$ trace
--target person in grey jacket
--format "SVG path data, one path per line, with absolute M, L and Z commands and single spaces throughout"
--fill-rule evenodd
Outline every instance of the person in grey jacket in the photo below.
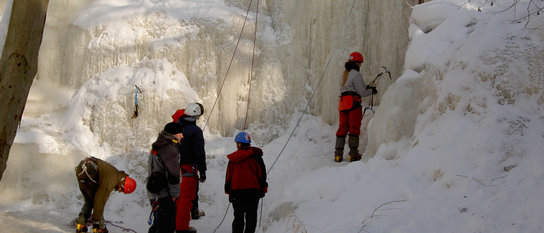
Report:
M 349 135 L 348 146 L 349 144 L 349 162 L 356 161 L 361 159 L 361 155 L 358 150 L 359 142 L 359 138 L 362 119 L 362 109 L 361 98 L 364 97 L 377 94 L 376 88 L 372 86 L 366 85 L 360 72 L 359 73 L 360 67 L 363 62 L 363 57 L 359 52 L 354 52 L 350 54 L 349 60 L 345 64 L 345 69 L 340 89 L 340 96 L 338 108 L 339 112 L 339 127 L 336 133 L 335 154 L 334 152 L 336 162 L 341 162 L 343 159 L 343 152 L 346 139 L 346 136 Z
M 159 134 L 157 139 L 152 145 L 152 149 L 148 161 L 148 169 L 149 175 L 147 183 L 147 188 L 148 196 L 152 205 L 154 221 L 148 232 L 151 233 L 171 233 L 175 231 L 176 206 L 175 203 L 180 194 L 180 164 L 179 166 L 180 157 L 178 149 L 179 142 L 183 137 L 181 125 L 172 122 L 167 124 Z

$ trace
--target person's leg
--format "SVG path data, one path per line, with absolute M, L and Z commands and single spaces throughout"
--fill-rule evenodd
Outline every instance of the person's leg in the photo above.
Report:
M 232 233 L 243 233 L 245 223 L 244 222 L 244 216 L 245 214 L 243 202 L 240 200 L 233 200 L 232 203 L 234 214 L 234 219 L 232 225 Z
M 349 154 L 349 161 L 356 161 L 361 159 L 361 154 L 360 154 L 358 149 L 359 145 L 359 138 L 362 119 L 362 108 L 358 108 L 351 110 L 349 113 L 349 135 L 348 144 L 350 149 Z
M 76 232 L 86 232 L 87 230 L 87 225 L 86 227 L 87 221 L 91 216 L 93 205 L 93 199 L 91 199 L 85 190 L 80 184 L 79 188 L 84 198 L 84 203 L 76 220 Z
M 192 203 L 195 198 L 197 181 L 196 176 L 183 176 L 182 181 L 180 185 L 180 194 L 179 198 L 176 202 L 176 230 L 181 231 L 189 229 L 189 224 L 191 217 L 190 215 L 192 207 Z
M 176 212 L 176 207 L 174 202 L 171 197 L 165 197 L 158 200 L 159 204 L 155 221 L 157 222 L 158 226 L 157 232 L 162 233 L 174 233 L 176 225 L 176 220 L 175 216 Z
M 199 202 L 198 190 L 199 192 L 199 183 L 197 180 L 196 189 L 196 193 L 195 197 L 192 202 L 191 217 L 191 219 L 195 219 L 195 220 L 200 218 L 199 209 L 198 200 Z
M 343 159 L 343 153 L 345 144 L 346 136 L 348 132 L 349 126 L 348 119 L 349 121 L 348 114 L 350 112 L 340 111 L 339 112 L 339 125 L 338 129 L 336 133 L 335 152 L 334 153 L 336 162 L 341 162 Z
M 255 231 L 257 224 L 257 215 L 259 199 L 257 198 L 250 198 L 245 201 L 246 217 L 246 224 L 244 233 L 255 233 Z
M 348 134 L 349 126 L 349 121 L 348 123 L 349 117 L 349 112 L 351 111 L 345 112 L 347 111 L 339 111 L 339 126 L 336 132 L 336 136 L 344 136 L 344 137 Z
M 356 136 L 360 135 L 360 132 L 362 120 L 362 109 L 361 107 L 350 110 L 347 114 L 348 114 L 348 120 L 347 118 L 348 124 L 348 133 L 351 135 L 356 135 Z

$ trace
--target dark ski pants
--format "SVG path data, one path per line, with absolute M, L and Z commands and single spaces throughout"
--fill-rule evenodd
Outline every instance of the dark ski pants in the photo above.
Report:
M 158 199 L 159 205 L 154 214 L 154 220 L 152 225 L 149 229 L 148 233 L 171 233 L 175 232 L 175 228 L 176 206 L 174 202 L 170 196 Z M 153 201 L 154 200 L 150 200 L 152 206 Z
M 232 233 L 254 233 L 256 228 L 257 222 L 257 214 L 259 198 L 238 198 L 232 201 L 234 213 L 234 219 L 232 225 Z M 245 223 L 243 222 L 245 218 Z M 245 226 L 245 231 L 243 230 Z
M 196 189 L 196 193 L 195 198 L 192 202 L 191 216 L 195 216 L 198 215 L 199 207 L 199 202 L 198 204 L 199 198 L 198 194 L 199 190 L 199 182 L 197 182 Z M 198 180 L 198 177 L 197 178 Z

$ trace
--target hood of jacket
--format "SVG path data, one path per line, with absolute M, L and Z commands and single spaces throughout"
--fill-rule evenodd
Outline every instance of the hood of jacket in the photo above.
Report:
M 238 163 L 243 161 L 252 156 L 257 156 L 261 157 L 263 154 L 261 149 L 253 147 L 249 147 L 251 148 L 246 148 L 240 149 L 237 151 L 231 154 L 227 155 L 228 160 L 234 163 Z
M 156 149 L 161 148 L 168 144 L 174 144 L 174 145 L 178 143 L 177 138 L 173 135 L 163 130 L 159 133 L 159 135 L 156 141 L 152 144 L 152 148 L 156 150 Z

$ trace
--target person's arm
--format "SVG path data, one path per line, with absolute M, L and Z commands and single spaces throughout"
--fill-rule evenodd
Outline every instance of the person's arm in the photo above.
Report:
M 225 180 L 224 190 L 226 194 L 230 194 L 231 188 L 230 183 L 231 185 L 232 175 L 232 167 L 230 162 L 229 160 L 226 171 Z
M 197 132 L 194 134 L 193 149 L 194 153 L 195 151 L 195 164 L 200 174 L 200 181 L 203 182 L 206 180 L 206 173 L 207 169 L 206 160 L 205 147 L 205 143 L 202 130 L 199 128 L 197 128 Z
M 372 94 L 372 90 L 370 89 L 366 89 L 366 85 L 367 86 L 364 81 L 363 76 L 358 72 L 352 77 L 355 85 L 354 85 L 356 89 L 358 94 L 362 97 L 366 97 L 371 95 Z
M 260 168 L 259 171 L 260 174 L 257 174 L 261 190 L 264 192 L 262 193 L 267 193 L 268 184 L 266 180 L 267 180 L 267 173 L 263 158 L 262 159 L 263 153 L 261 149 L 256 147 L 252 147 L 254 154 L 255 159 Z
M 180 185 L 179 187 L 180 179 L 180 173 L 179 156 L 179 152 L 176 147 L 172 145 L 165 150 L 157 152 L 162 160 L 165 167 L 167 171 L 168 184 L 169 188 L 168 189 L 172 197 L 178 197 L 180 193 Z

